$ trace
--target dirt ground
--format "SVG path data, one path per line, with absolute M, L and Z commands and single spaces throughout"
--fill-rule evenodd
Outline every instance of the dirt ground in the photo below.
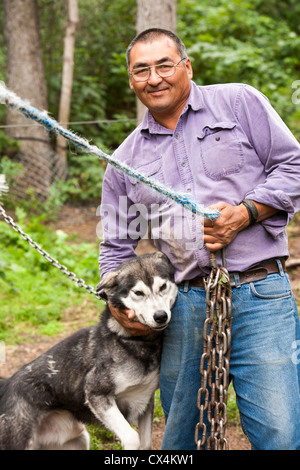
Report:
M 15 346 L 6 345 L 6 364 L 0 364 L 0 377 L 8 377 L 12 374 L 22 365 L 29 362 L 49 348 L 68 334 L 84 325 L 86 318 L 83 311 L 85 307 L 83 305 L 81 311 L 78 307 L 73 310 L 68 309 L 63 316 L 63 320 L 65 328 L 64 334 L 54 337 L 32 337 L 24 340 L 24 342 Z M 92 242 L 99 243 L 99 239 L 97 235 L 99 228 L 98 224 L 100 219 L 96 214 L 96 205 L 88 205 L 83 207 L 65 206 L 61 211 L 56 222 L 51 224 L 53 228 L 65 231 L 68 234 L 77 234 L 78 241 Z M 289 229 L 289 245 L 290 255 L 289 264 L 292 265 L 294 261 L 298 261 L 296 266 L 287 267 L 296 299 L 300 303 L 300 217 L 297 224 L 293 224 Z M 228 426 L 226 433 L 230 450 L 250 450 L 250 444 L 239 426 Z M 153 440 L 153 450 L 159 450 L 161 445 L 164 429 L 164 424 L 163 419 L 158 423 L 154 423 Z M 140 245 L 140 253 L 149 248 L 146 243 Z M 89 300 L 84 303 L 88 306 Z

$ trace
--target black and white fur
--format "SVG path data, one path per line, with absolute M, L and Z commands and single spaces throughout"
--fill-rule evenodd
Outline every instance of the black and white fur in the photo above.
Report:
M 116 307 L 134 308 L 136 315 L 135 320 L 153 328 L 153 333 L 146 336 L 131 336 L 112 316 L 108 308 L 102 313 L 100 322 L 93 326 L 80 330 L 59 343 L 30 363 L 22 367 L 11 377 L 0 382 L 0 449 L 29 450 L 87 450 L 89 446 L 89 436 L 84 424 L 97 423 L 104 425 L 118 436 L 124 449 L 151 449 L 154 394 L 159 384 L 159 371 L 162 335 L 162 330 L 168 325 L 171 315 L 171 308 L 175 301 L 178 289 L 173 280 L 173 269 L 165 255 L 156 253 L 138 257 L 121 265 L 118 270 L 108 275 L 104 281 L 99 284 L 98 289 Z M 139 433 L 129 425 L 133 422 L 138 422 Z

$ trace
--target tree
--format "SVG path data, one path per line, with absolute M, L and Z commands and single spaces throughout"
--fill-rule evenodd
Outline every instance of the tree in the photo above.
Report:
M 148 0 L 137 0 L 137 12 L 136 29 L 138 34 L 146 29 L 154 27 L 162 28 L 170 30 L 176 34 L 176 0 L 152 0 L 151 2 Z M 145 111 L 145 107 L 138 99 L 137 104 L 137 118 L 138 124 L 142 119 Z
M 153 0 L 150 2 L 146 0 L 137 0 L 137 16 L 136 25 L 137 33 L 139 33 L 147 28 L 156 27 L 168 29 L 176 33 L 176 0 Z
M 73 75 L 74 57 L 75 35 L 77 25 L 79 21 L 78 8 L 77 0 L 67 0 L 68 8 L 68 20 L 64 42 L 63 70 L 62 71 L 62 83 L 58 121 L 66 124 L 69 121 L 71 102 Z M 61 159 L 60 166 L 60 173 L 59 177 L 62 178 L 65 176 L 67 167 L 67 145 L 65 140 L 60 134 L 57 138 L 57 152 Z M 67 125 L 63 126 L 67 128 Z
M 7 83 L 9 88 L 18 94 L 21 98 L 29 100 L 37 108 L 47 110 L 47 90 L 45 78 L 39 29 L 39 21 L 37 0 L 29 0 L 22 2 L 15 0 L 4 0 L 5 16 L 5 36 L 7 44 L 8 79 Z M 20 160 L 24 167 L 25 171 L 18 184 L 27 187 L 33 187 L 37 195 L 42 198 L 46 197 L 51 184 L 51 149 L 49 135 L 40 127 L 34 127 L 34 135 L 28 121 L 24 117 L 7 109 L 6 124 L 17 126 L 7 129 L 7 135 L 20 141 Z

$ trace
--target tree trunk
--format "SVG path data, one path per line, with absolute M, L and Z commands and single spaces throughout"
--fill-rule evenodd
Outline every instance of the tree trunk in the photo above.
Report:
M 176 34 L 176 0 L 137 0 L 137 15 L 136 26 L 137 34 L 148 28 L 156 27 L 170 30 Z M 137 99 L 137 122 L 140 123 L 143 118 L 145 111 L 145 106 Z
M 47 90 L 42 55 L 37 0 L 28 0 L 24 1 L 14 0 L 4 0 L 5 16 L 5 35 L 8 52 L 8 88 L 24 99 L 28 100 L 34 107 L 47 110 Z M 8 108 L 6 116 L 6 124 L 16 126 L 6 130 L 8 136 L 20 141 L 20 152 L 19 160 L 24 166 L 24 174 L 18 181 L 19 188 L 25 194 L 28 187 L 33 187 L 37 196 L 43 199 L 47 196 L 51 181 L 51 149 L 49 135 L 41 126 L 32 127 L 33 122 Z
M 79 21 L 78 10 L 78 4 L 77 0 L 68 0 L 68 20 L 64 42 L 63 70 L 62 73 L 62 85 L 58 120 L 63 126 L 67 128 L 67 123 L 69 120 L 71 101 L 73 76 L 74 56 L 75 36 L 77 25 Z M 65 177 L 67 169 L 67 144 L 65 139 L 59 135 L 57 139 L 57 152 L 60 157 L 60 166 L 62 174 L 58 175 L 62 180 Z

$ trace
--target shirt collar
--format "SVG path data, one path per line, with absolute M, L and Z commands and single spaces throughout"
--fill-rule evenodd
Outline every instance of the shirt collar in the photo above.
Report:
M 189 107 L 194 111 L 198 111 L 204 107 L 204 101 L 203 99 L 201 87 L 196 85 L 195 82 L 191 81 L 191 89 L 189 97 L 183 112 L 186 112 Z
M 173 131 L 162 126 L 156 122 L 149 110 L 146 110 L 144 117 L 140 125 L 140 130 L 142 134 L 145 138 L 150 138 L 150 134 L 173 134 Z M 182 112 L 183 115 L 190 108 L 194 111 L 198 111 L 204 107 L 204 103 L 201 88 L 196 85 L 192 80 L 191 82 L 191 88 L 189 97 L 185 106 Z

